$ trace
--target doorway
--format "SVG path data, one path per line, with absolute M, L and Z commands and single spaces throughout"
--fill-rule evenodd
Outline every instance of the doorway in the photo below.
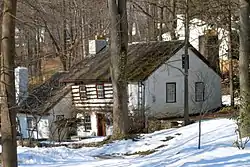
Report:
M 97 135 L 100 136 L 106 136 L 106 128 L 105 115 L 103 114 L 97 114 L 97 124 L 98 130 Z

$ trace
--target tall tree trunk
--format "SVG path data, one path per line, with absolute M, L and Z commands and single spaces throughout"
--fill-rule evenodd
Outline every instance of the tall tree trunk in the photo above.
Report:
M 88 47 L 87 34 L 86 21 L 86 17 L 83 13 L 82 11 L 81 15 L 82 13 L 82 18 L 81 23 L 82 27 L 81 31 L 82 37 L 81 35 L 82 40 L 81 38 L 82 42 L 82 59 L 84 59 L 88 54 Z
M 240 111 L 241 121 L 241 127 L 242 137 L 249 136 L 250 134 L 250 121 L 249 100 L 249 69 L 250 43 L 250 21 L 249 23 L 250 8 L 249 4 L 247 0 L 240 0 L 240 36 L 239 34 L 240 39 L 239 60 L 239 65 L 240 85 L 240 94 L 242 99 L 241 102 Z
M 63 52 L 62 52 L 60 57 L 63 67 L 63 68 L 66 72 L 68 70 L 67 61 L 67 50 L 66 52 L 67 48 L 67 31 L 66 27 L 67 29 L 66 14 L 66 4 L 65 0 L 63 0 Z
M 32 43 L 31 36 L 30 32 L 28 30 L 27 33 L 27 63 L 28 67 L 27 65 L 29 72 L 29 73 L 32 79 L 33 77 L 33 70 L 32 66 L 33 68 L 32 61 L 33 60 L 32 57 L 33 53 L 31 43 Z
M 177 1 L 175 0 L 170 0 L 170 7 L 171 9 L 169 17 L 170 15 L 170 27 L 171 25 L 170 30 L 171 40 L 176 40 L 177 38 L 176 32 L 177 26 L 177 22 L 176 9 Z
M 152 17 L 153 18 L 149 17 L 148 18 L 148 35 L 149 41 L 155 41 L 156 39 L 156 35 L 157 37 L 156 32 L 157 32 L 156 29 L 157 27 L 156 26 L 157 22 L 155 21 L 156 13 L 155 14 L 156 10 L 156 7 L 154 5 L 150 4 L 149 5 L 148 11 L 149 13 Z
M 0 92 L 2 97 L 0 102 L 1 108 L 1 126 L 2 148 L 2 167 L 17 167 L 17 161 L 16 126 L 15 92 L 14 77 L 14 68 L 15 46 L 15 27 L 16 5 L 17 4 L 16 0 L 4 0 L 4 5 L 2 26 L 1 61 L 1 73 Z
M 69 24 L 70 30 L 70 42 L 69 46 L 71 47 L 73 45 L 74 39 L 74 29 L 73 31 L 74 23 L 74 14 L 73 14 L 74 12 L 72 8 L 72 1 L 69 1 L 68 5 L 70 6 L 69 9 L 70 7 L 69 11 L 70 11 L 69 17 L 70 16 Z M 68 52 L 67 60 L 68 64 L 67 62 L 68 70 L 72 65 L 73 60 L 74 62 L 75 57 L 74 50 L 76 49 L 72 49 L 72 50 Z
M 111 30 L 110 28 L 111 34 L 111 75 L 113 87 L 113 95 L 114 99 L 113 106 L 113 138 L 119 138 L 124 136 L 128 134 L 128 127 L 129 123 L 128 114 L 128 103 L 127 105 L 128 100 L 127 83 L 126 73 L 127 59 L 128 37 L 128 25 L 127 21 L 126 0 L 108 0 L 109 8 L 109 12 L 111 19 Z
M 232 27 L 231 16 L 232 18 L 231 14 L 232 10 L 231 9 L 231 0 L 229 0 L 228 17 L 228 34 L 229 32 L 228 41 L 228 50 L 229 66 L 229 73 L 230 89 L 231 105 L 232 106 L 234 106 L 234 93 L 233 76 L 233 68 L 232 51 Z
M 188 125 L 190 123 L 189 116 L 189 90 L 188 81 L 189 69 L 188 70 L 189 63 L 188 65 L 189 61 L 188 49 L 189 41 L 189 34 L 190 36 L 189 25 L 190 20 L 189 17 L 189 0 L 186 0 L 186 4 L 185 19 L 185 44 L 184 51 L 185 56 L 184 71 L 184 125 Z
M 163 15 L 164 17 L 163 13 L 164 9 L 165 8 L 161 7 L 159 9 L 158 19 L 160 20 L 159 23 L 160 27 L 159 25 L 159 33 L 158 34 L 159 36 L 158 40 L 161 41 L 163 40 L 162 36 L 163 32 L 163 19 L 164 19 Z M 163 3 L 160 2 L 162 1 L 158 2 L 163 6 Z
M 38 71 L 37 77 L 38 75 L 39 77 L 39 81 L 43 81 L 42 72 L 42 67 L 40 66 L 42 66 L 41 62 L 42 64 L 41 60 L 42 62 L 41 58 L 42 59 L 41 55 L 40 51 L 41 53 L 41 45 L 40 41 L 41 43 L 40 39 L 41 35 L 40 28 L 38 25 L 37 30 L 37 47 L 36 45 L 37 49 L 37 67 L 36 67 Z
M 0 13 L 2 16 L 3 10 L 3 3 L 0 3 Z M 2 26 L 0 26 L 0 37 L 2 40 Z M 2 25 L 2 17 L 0 17 L 0 25 Z M 0 43 L 0 54 L 1 52 L 1 41 Z
M 151 23 L 150 25 L 151 21 L 151 18 L 149 17 L 147 17 L 147 24 L 146 37 L 146 41 L 151 41 Z M 147 13 L 150 13 L 150 6 L 147 1 L 146 3 L 145 1 L 145 5 L 146 7 L 145 8 L 147 9 L 145 9 Z
M 129 30 L 128 29 L 129 33 L 129 42 L 132 43 L 133 41 L 133 26 L 134 22 L 132 21 L 135 14 L 133 12 L 133 5 L 131 4 L 129 4 L 129 20 L 130 20 L 128 28 Z M 137 31 L 137 28 L 136 29 Z

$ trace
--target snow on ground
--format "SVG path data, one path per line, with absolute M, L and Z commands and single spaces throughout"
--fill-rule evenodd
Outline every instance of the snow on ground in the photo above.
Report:
M 43 141 L 39 143 L 51 144 L 58 145 L 62 144 L 60 145 L 65 144 L 83 144 L 94 143 L 104 141 L 102 140 L 106 139 L 106 137 L 99 136 L 97 137 L 89 138 L 78 141 L 70 142 L 61 142 L 47 141 Z
M 202 121 L 202 147 L 199 151 L 197 148 L 198 138 L 198 125 L 197 123 L 177 129 L 171 129 L 158 131 L 150 134 L 141 135 L 140 141 L 124 140 L 105 145 L 99 148 L 90 148 L 72 149 L 64 147 L 44 148 L 36 148 L 18 147 L 18 153 L 19 163 L 21 167 L 102 167 L 173 167 L 220 167 L 225 166 L 227 167 L 250 166 L 250 149 L 240 150 L 232 146 L 235 139 L 236 139 L 235 130 L 235 124 L 232 120 L 224 119 L 214 119 L 216 120 Z M 148 155 L 138 155 L 126 156 L 123 154 L 130 154 L 141 151 L 153 150 L 156 149 L 157 151 Z M 166 141 L 166 138 L 171 136 L 175 138 Z M 112 154 L 113 158 L 104 157 Z M 100 156 L 104 156 L 101 159 Z

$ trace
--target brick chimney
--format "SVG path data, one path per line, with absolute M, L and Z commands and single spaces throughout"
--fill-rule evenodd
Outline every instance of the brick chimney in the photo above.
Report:
M 210 29 L 205 32 L 204 35 L 199 36 L 199 51 L 209 62 L 211 66 L 215 68 L 217 72 L 220 72 L 219 61 L 219 46 L 218 35 L 216 31 Z

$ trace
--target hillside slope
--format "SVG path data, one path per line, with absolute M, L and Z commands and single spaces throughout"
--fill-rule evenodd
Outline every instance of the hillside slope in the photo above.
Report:
M 207 167 L 242 166 L 250 166 L 250 149 L 243 150 L 239 150 L 233 146 L 233 143 L 236 138 L 235 133 L 235 124 L 232 120 L 224 119 L 214 119 L 216 120 L 202 121 L 202 147 L 199 151 L 197 148 L 198 138 L 198 125 L 197 123 L 177 129 L 173 129 L 158 131 L 151 134 L 147 134 L 141 135 L 139 139 L 134 141 L 130 140 L 124 140 L 105 145 L 103 147 L 95 148 L 91 147 L 78 149 L 72 149 L 64 147 L 44 148 L 18 148 L 19 162 L 20 166 L 39 167 L 57 167 L 61 166 L 66 167 L 124 167 L 128 166 L 135 167 L 195 167 L 205 166 Z

